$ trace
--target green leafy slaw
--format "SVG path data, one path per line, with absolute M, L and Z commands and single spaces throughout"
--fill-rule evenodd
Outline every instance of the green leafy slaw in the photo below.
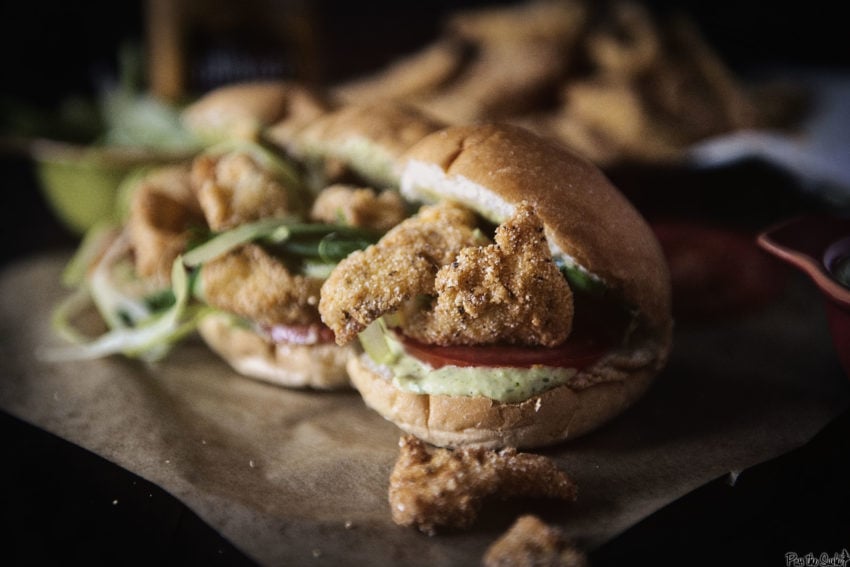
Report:
M 171 289 L 174 294 L 174 300 L 168 308 L 157 312 L 150 311 L 142 300 L 134 300 L 115 292 L 115 288 L 103 282 L 92 283 L 88 288 L 82 287 L 56 310 L 53 323 L 59 334 L 75 343 L 69 346 L 52 349 L 45 353 L 47 360 L 58 361 L 93 359 L 119 353 L 132 358 L 139 358 L 151 362 L 162 359 L 175 343 L 194 330 L 198 321 L 208 307 L 200 305 L 190 305 L 191 279 L 179 256 L 172 265 L 171 278 Z M 75 332 L 70 322 L 71 317 L 89 305 L 89 300 L 93 302 L 109 327 L 109 331 L 92 340 Z M 118 313 L 131 314 L 122 318 Z M 120 311 L 110 311 L 119 305 Z
M 343 225 L 307 223 L 291 218 L 268 218 L 210 235 L 201 243 L 176 258 L 172 265 L 170 286 L 141 293 L 124 284 L 133 274 L 121 276 L 121 262 L 126 262 L 130 246 L 124 235 L 118 235 L 88 275 L 84 277 L 84 269 L 103 247 L 103 241 L 117 231 L 116 227 L 101 226 L 86 238 L 66 269 L 64 282 L 78 287 L 54 312 L 52 323 L 56 333 L 72 344 L 45 352 L 46 359 L 57 361 L 92 359 L 117 354 L 152 362 L 162 359 L 176 343 L 194 331 L 201 318 L 216 309 L 204 303 L 198 280 L 203 265 L 247 243 L 257 242 L 274 253 L 299 257 L 304 263 L 305 274 L 322 278 L 342 259 L 354 250 L 364 248 L 377 240 L 380 235 L 371 231 Z M 94 339 L 77 331 L 72 322 L 75 317 L 91 306 L 95 307 L 109 330 Z

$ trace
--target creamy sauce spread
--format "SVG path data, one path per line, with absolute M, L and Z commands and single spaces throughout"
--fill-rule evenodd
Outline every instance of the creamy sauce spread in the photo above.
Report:
M 462 396 L 481 396 L 505 403 L 519 402 L 557 386 L 564 384 L 577 374 L 577 370 L 573 368 L 550 367 L 540 366 L 528 368 L 486 367 L 463 367 L 448 365 L 437 369 L 405 353 L 402 345 L 388 334 L 384 335 L 392 355 L 379 363 L 388 367 L 392 371 L 394 384 L 402 390 L 419 394 Z

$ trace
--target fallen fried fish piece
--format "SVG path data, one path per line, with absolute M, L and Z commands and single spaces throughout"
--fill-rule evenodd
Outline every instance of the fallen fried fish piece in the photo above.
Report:
M 434 535 L 438 528 L 466 529 L 473 525 L 486 497 L 505 499 L 513 497 L 550 498 L 572 501 L 576 499 L 577 488 L 574 482 L 549 459 L 539 455 L 520 453 L 514 448 L 506 448 L 498 451 L 477 448 L 449 449 L 432 447 L 414 436 L 408 435 L 399 440 L 400 455 L 390 476 L 389 497 L 393 520 L 399 525 L 412 526 L 429 535 Z
M 524 515 L 517 519 L 511 528 L 489 547 L 482 560 L 482 567 L 585 567 L 589 564 L 585 556 L 559 529 L 548 525 L 534 515 Z

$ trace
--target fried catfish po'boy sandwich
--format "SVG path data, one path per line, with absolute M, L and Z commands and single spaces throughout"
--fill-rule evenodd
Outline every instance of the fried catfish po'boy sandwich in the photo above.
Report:
M 371 148 L 389 163 L 413 142 L 392 136 L 398 126 L 426 135 L 439 127 L 416 112 L 394 107 L 383 112 L 374 109 L 365 117 L 349 108 L 332 109 L 308 120 L 292 115 L 244 140 L 237 136 L 208 148 L 187 163 L 176 166 L 167 177 L 161 169 L 143 176 L 131 189 L 126 221 L 90 249 L 84 264 L 91 266 L 79 282 L 109 326 L 109 332 L 92 341 L 70 336 L 79 345 L 54 354 L 59 358 L 89 358 L 119 353 L 149 360 L 161 358 L 178 339 L 196 330 L 207 345 L 241 374 L 284 386 L 329 389 L 350 387 L 345 363 L 360 347 L 355 344 L 339 347 L 318 314 L 320 286 L 334 264 L 354 249 L 363 248 L 410 213 L 394 185 L 353 173 L 363 155 L 329 157 L 330 149 L 347 137 L 356 136 L 360 147 Z M 322 132 L 311 135 L 312 152 L 310 162 L 289 152 L 283 143 L 320 127 Z M 213 94 L 212 101 L 229 108 L 235 101 Z M 206 114 L 217 116 L 208 98 L 202 101 Z M 325 170 L 343 172 L 345 177 L 329 178 Z M 271 143 L 264 135 L 273 128 L 276 135 Z M 345 124 L 344 132 L 330 127 Z M 383 139 L 372 135 L 384 131 Z
M 660 248 L 645 220 L 593 165 L 569 151 L 517 127 L 497 125 L 455 126 L 425 137 L 406 153 L 401 181 L 402 192 L 408 199 L 425 203 L 418 213 L 391 229 L 378 243 L 343 260 L 324 283 L 319 311 L 341 345 L 358 337 L 366 352 L 348 362 L 349 375 L 367 405 L 405 431 L 440 446 L 533 447 L 548 445 L 586 433 L 624 410 L 641 395 L 667 361 L 672 335 L 669 275 Z
M 200 274 L 205 298 L 221 310 L 202 319 L 197 328 L 207 344 L 239 372 L 289 386 L 335 389 L 349 386 L 346 361 L 359 352 L 358 345 L 336 345 L 332 332 L 320 321 L 318 306 L 321 284 L 336 262 L 355 249 L 361 248 L 409 215 L 408 208 L 398 193 L 398 179 L 389 175 L 400 154 L 418 140 L 439 128 L 439 124 L 414 110 L 392 104 L 379 107 L 346 106 L 333 109 L 293 130 L 290 123 L 269 126 L 264 135 L 298 168 L 309 206 L 304 221 L 291 224 L 292 214 L 285 206 L 281 211 L 284 221 L 277 225 L 273 218 L 259 221 L 269 227 L 256 239 L 201 267 Z M 227 170 L 222 168 L 220 159 L 211 158 L 206 163 L 196 159 L 195 167 L 197 192 L 208 211 L 234 211 L 233 202 L 220 203 L 222 193 L 231 193 L 234 197 L 258 175 L 248 170 L 228 187 Z M 222 227 L 231 233 L 243 230 L 257 217 L 239 219 Z M 268 207 L 278 191 L 264 197 L 258 188 L 250 198 Z M 279 245 L 269 241 L 280 229 L 289 234 Z

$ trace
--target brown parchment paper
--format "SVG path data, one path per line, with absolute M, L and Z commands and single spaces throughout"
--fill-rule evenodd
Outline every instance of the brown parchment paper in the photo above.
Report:
M 387 480 L 397 455 L 398 430 L 366 408 L 355 394 L 290 391 L 238 376 L 197 342 L 182 343 L 168 359 L 153 367 L 119 358 L 49 365 L 37 356 L 42 347 L 58 342 L 48 326 L 51 308 L 65 293 L 58 283 L 65 256 L 42 256 L 7 267 L 0 276 L 0 406 L 9 413 L 101 455 L 169 491 L 259 564 L 372 565 L 474 565 L 512 520 L 488 521 L 465 533 L 430 537 L 392 523 L 387 502 Z M 701 485 L 727 473 L 735 473 L 802 445 L 845 407 L 850 399 L 850 384 L 838 369 L 819 298 L 806 282 L 796 280 L 776 305 L 734 321 L 678 328 L 671 363 L 643 399 L 622 416 L 588 436 L 545 451 L 580 485 L 578 501 L 546 508 L 547 520 L 561 526 L 587 549 L 600 545 L 656 510 Z

